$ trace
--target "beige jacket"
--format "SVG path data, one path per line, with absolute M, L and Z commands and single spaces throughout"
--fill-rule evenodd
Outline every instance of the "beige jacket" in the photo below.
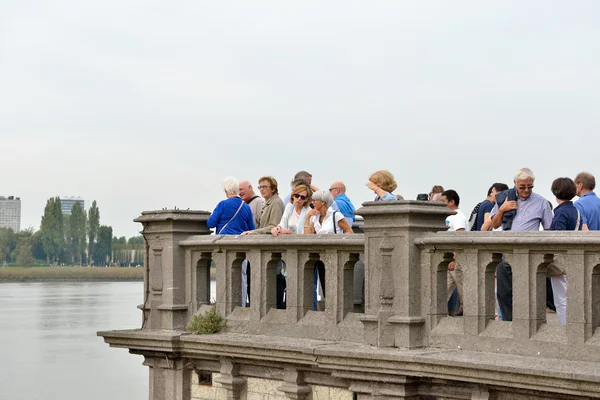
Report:
M 250 232 L 250 234 L 270 234 L 272 229 L 278 225 L 281 220 L 284 210 L 284 205 L 281 199 L 278 194 L 274 194 L 270 199 L 266 201 L 261 211 L 258 226 L 258 228 Z

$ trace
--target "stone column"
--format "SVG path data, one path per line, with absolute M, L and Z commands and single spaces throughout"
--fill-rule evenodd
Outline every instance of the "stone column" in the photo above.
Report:
M 191 303 L 196 295 L 191 293 L 191 265 L 186 266 L 185 250 L 179 246 L 179 241 L 187 238 L 192 235 L 207 235 L 211 233 L 206 224 L 210 213 L 205 211 L 160 210 L 143 212 L 141 216 L 133 221 L 142 223 L 143 227 L 142 234 L 146 240 L 145 279 L 144 303 L 142 307 L 144 314 L 143 329 L 164 329 L 179 330 L 184 329 L 186 323 L 191 317 Z
M 311 387 L 304 383 L 304 376 L 303 372 L 296 369 L 292 367 L 288 367 L 285 369 L 284 380 L 285 384 L 277 388 L 280 391 L 284 392 L 287 398 L 295 400 L 305 400 L 312 391 Z
M 446 229 L 445 218 L 452 213 L 443 203 L 419 201 L 382 201 L 378 202 L 367 202 L 355 213 L 364 217 L 365 253 L 365 314 L 361 319 L 365 325 L 365 343 L 384 347 L 418 348 L 423 346 L 425 316 L 428 304 L 423 304 L 420 249 L 414 244 L 416 239 Z
M 243 388 L 246 384 L 246 379 L 239 376 L 239 365 L 234 363 L 232 359 L 228 357 L 221 358 L 220 376 L 213 381 L 222 384 L 227 393 L 227 400 L 236 400 L 240 399 L 241 393 Z
M 149 367 L 149 380 L 150 384 L 149 391 L 149 399 L 174 400 L 191 400 L 191 369 L 184 367 L 184 360 L 169 358 L 165 353 L 164 357 L 146 357 L 143 364 Z

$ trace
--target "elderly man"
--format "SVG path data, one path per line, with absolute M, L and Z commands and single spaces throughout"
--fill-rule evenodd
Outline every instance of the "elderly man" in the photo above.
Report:
M 538 231 L 541 225 L 546 231 L 550 228 L 552 221 L 552 212 L 550 204 L 545 198 L 533 192 L 535 176 L 529 168 L 520 168 L 513 179 L 515 187 L 496 194 L 496 204 L 491 212 L 492 223 L 494 228 L 502 227 L 503 230 L 522 231 Z M 498 264 L 496 269 L 497 283 L 497 297 L 503 321 L 512 321 L 512 270 L 509 264 L 503 261 Z
M 265 202 L 263 198 L 255 194 L 252 186 L 247 180 L 239 182 L 239 196 L 250 206 L 252 213 L 254 217 L 255 225 L 258 226 L 259 222 L 260 214 Z
M 580 197 L 574 204 L 581 214 L 584 226 L 583 230 L 600 230 L 600 200 L 596 195 L 594 191 L 595 187 L 595 179 L 592 174 L 585 172 L 580 172 L 574 180 L 577 190 L 576 194 Z
M 333 198 L 338 210 L 341 212 L 348 222 L 349 225 L 352 226 L 354 219 L 354 213 L 355 209 L 352 203 L 345 193 L 346 191 L 346 187 L 343 182 L 337 181 L 332 184 L 329 190 Z

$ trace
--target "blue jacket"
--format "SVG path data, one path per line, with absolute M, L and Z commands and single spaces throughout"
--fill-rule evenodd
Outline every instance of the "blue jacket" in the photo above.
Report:
M 517 196 L 516 188 L 512 188 L 507 190 L 506 190 L 496 194 L 496 202 L 499 209 L 506 200 L 511 201 L 516 201 L 518 197 Z M 516 216 L 517 210 L 509 210 L 511 211 L 504 212 L 502 220 L 502 228 L 504 231 L 512 229 L 512 222 L 515 216 Z
M 215 228 L 215 234 L 241 234 L 242 232 L 255 229 L 254 219 L 250 208 L 240 197 L 232 197 L 218 203 L 215 209 L 208 219 L 207 224 L 209 228 Z M 242 205 L 240 211 L 235 215 L 240 206 L 240 202 Z

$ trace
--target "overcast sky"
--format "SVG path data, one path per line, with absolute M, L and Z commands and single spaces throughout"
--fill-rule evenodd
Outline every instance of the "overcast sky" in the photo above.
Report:
M 223 197 L 222 179 L 229 175 L 254 182 L 262 175 L 275 175 L 285 195 L 295 171 L 306 170 L 313 174 L 313 183 L 326 190 L 334 180 L 344 180 L 355 207 L 374 197 L 365 185 L 371 172 L 386 168 L 395 175 L 399 193 L 412 200 L 436 183 L 458 191 L 464 213 L 468 214 L 494 181 L 510 183 L 517 167 L 530 167 L 536 174 L 535 191 L 554 201 L 549 189 L 553 179 L 587 170 L 600 176 L 600 1 L 560 1 L 369 1 L 237 2 L 79 1 L 1 0 L 0 5 L 0 194 L 22 197 L 22 226 L 38 229 L 47 198 L 54 196 L 82 196 L 88 209 L 94 199 L 100 208 L 101 224 L 112 225 L 115 236 L 136 236 L 142 227 L 131 221 L 143 211 L 173 206 L 211 211 Z

